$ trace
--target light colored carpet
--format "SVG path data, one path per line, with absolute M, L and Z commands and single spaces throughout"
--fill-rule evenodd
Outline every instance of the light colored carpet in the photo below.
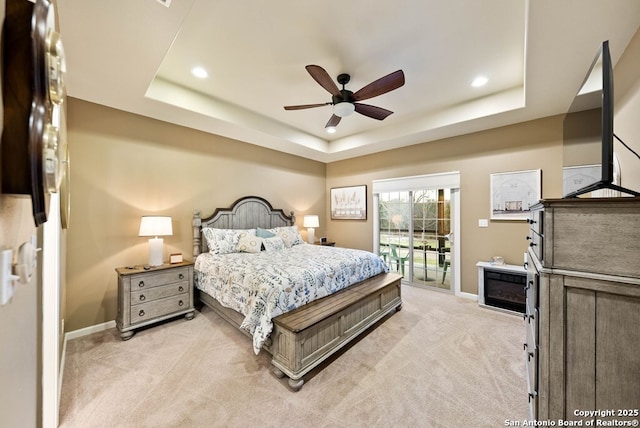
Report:
M 478 307 L 477 302 L 434 291 L 403 285 L 403 308 L 328 364 L 310 374 L 300 392 L 291 392 L 285 379 L 278 379 L 271 372 L 269 355 L 265 352 L 254 356 L 249 338 L 233 328 L 206 307 L 191 322 L 182 318 L 138 332 L 128 341 L 121 341 L 115 329 L 68 341 L 62 390 L 60 423 L 61 427 L 333 427 L 501 427 L 508 420 L 528 420 L 523 344 L 526 329 L 521 317 Z

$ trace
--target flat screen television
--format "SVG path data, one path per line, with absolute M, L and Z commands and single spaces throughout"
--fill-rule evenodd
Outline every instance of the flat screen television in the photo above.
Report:
M 595 58 L 566 115 L 563 124 L 563 194 L 566 199 L 604 189 L 640 196 L 640 193 L 620 187 L 614 180 L 614 101 L 613 70 L 608 41 L 604 41 L 599 48 Z

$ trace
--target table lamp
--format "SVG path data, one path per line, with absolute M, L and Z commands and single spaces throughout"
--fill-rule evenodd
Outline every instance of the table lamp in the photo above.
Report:
M 157 236 L 168 236 L 172 235 L 172 228 L 171 217 L 161 216 L 142 216 L 141 219 L 139 232 L 139 236 L 147 236 L 151 237 L 148 242 L 148 266 L 159 266 L 163 264 L 163 239 Z
M 319 226 L 319 219 L 317 215 L 304 215 L 303 227 L 306 227 L 308 232 L 307 238 L 307 242 L 311 244 L 315 243 L 315 228 Z

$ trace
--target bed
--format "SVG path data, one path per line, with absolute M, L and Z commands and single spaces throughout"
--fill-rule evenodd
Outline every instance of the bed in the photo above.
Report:
M 401 309 L 401 276 L 390 272 L 385 263 L 375 254 L 359 250 L 306 244 L 298 233 L 293 211 L 287 215 L 282 209 L 274 209 L 268 201 L 255 195 L 239 199 L 229 208 L 216 209 L 210 217 L 202 218 L 198 211 L 194 212 L 193 225 L 194 284 L 198 300 L 253 339 L 253 352 L 266 351 L 271 354 L 274 374 L 281 378 L 287 375 L 289 385 L 295 392 L 304 385 L 304 376 L 385 317 Z

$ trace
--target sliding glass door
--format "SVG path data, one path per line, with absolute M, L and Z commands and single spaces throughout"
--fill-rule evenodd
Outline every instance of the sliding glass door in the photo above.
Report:
M 407 190 L 386 190 L 395 186 L 386 180 L 382 186 L 374 184 L 374 203 L 376 228 L 374 241 L 380 254 L 392 270 L 403 275 L 405 281 L 415 285 L 432 287 L 444 290 L 454 290 L 455 269 L 454 235 L 453 227 L 456 223 L 454 205 L 458 189 L 449 187 L 414 188 Z

